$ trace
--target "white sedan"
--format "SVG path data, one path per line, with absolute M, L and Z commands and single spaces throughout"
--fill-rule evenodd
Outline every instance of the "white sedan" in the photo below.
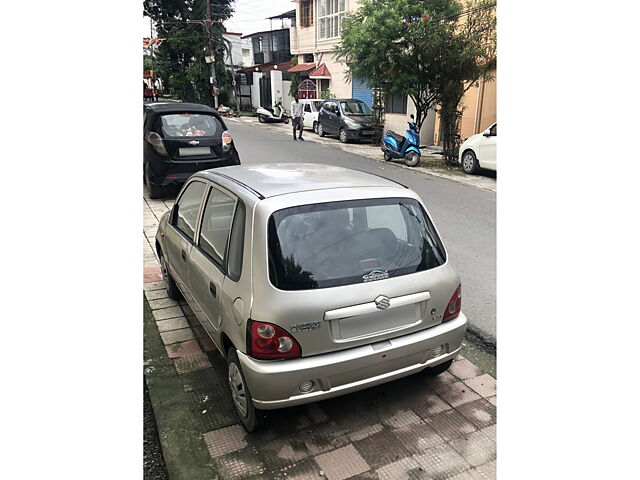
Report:
M 463 142 L 459 150 L 459 162 L 466 174 L 475 174 L 481 169 L 497 171 L 496 151 L 497 123 L 494 124 L 481 133 L 473 135 Z

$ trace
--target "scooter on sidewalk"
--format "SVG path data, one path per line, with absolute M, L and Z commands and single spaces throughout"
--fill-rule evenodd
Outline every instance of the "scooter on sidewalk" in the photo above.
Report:
M 271 122 L 282 122 L 288 125 L 289 121 L 289 118 L 284 109 L 279 102 L 271 109 L 268 109 L 263 107 L 259 107 L 256 112 L 260 123 Z
M 406 166 L 413 167 L 419 164 L 421 153 L 418 147 L 420 143 L 418 125 L 412 121 L 408 123 L 410 128 L 406 131 L 406 138 L 401 135 L 397 134 L 391 130 L 387 130 L 381 149 L 383 151 L 385 161 L 390 161 L 398 158 L 403 159 Z M 409 118 L 414 119 L 414 115 L 412 113 Z

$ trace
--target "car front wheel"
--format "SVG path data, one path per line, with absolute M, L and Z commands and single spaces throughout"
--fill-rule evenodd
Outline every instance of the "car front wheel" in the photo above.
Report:
M 476 174 L 479 168 L 477 159 L 473 151 L 469 151 L 464 152 L 462 159 L 462 166 L 465 173 L 470 174 Z
M 325 132 L 322 123 L 318 123 L 317 129 L 317 133 L 320 137 L 324 137 L 325 136 Z
M 347 133 L 345 129 L 341 129 L 339 133 L 339 140 L 343 143 L 348 143 L 348 138 Z
M 243 374 L 239 360 L 234 347 L 230 347 L 227 354 L 228 376 L 228 382 L 234 406 L 241 421 L 247 431 L 252 432 L 262 429 L 266 423 L 266 416 L 265 412 L 255 408 Z

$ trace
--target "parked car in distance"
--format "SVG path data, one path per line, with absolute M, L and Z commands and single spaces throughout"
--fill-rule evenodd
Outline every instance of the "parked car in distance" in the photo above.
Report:
M 324 100 L 310 99 L 302 99 L 298 101 L 303 104 L 304 118 L 304 128 L 311 129 L 315 133 L 317 133 L 318 119 L 318 115 Z
M 231 136 L 221 116 L 211 107 L 197 104 L 172 102 L 166 103 L 144 104 L 143 143 L 144 178 L 150 198 L 160 198 L 163 188 L 169 185 L 183 183 L 194 173 L 198 171 L 222 166 L 239 165 L 240 160 Z
M 337 135 L 342 143 L 346 143 L 352 140 L 366 140 L 370 141 L 374 138 L 375 132 L 372 123 L 371 110 L 365 102 L 355 99 L 331 99 L 325 100 L 319 113 L 318 128 L 317 132 L 321 137 L 327 134 Z
M 496 171 L 497 169 L 496 147 L 497 131 L 497 123 L 495 123 L 481 133 L 473 135 L 464 141 L 460 147 L 459 152 L 459 162 L 466 173 L 471 174 L 477 173 L 481 168 Z
M 171 210 L 161 217 L 156 236 L 156 247 L 169 297 L 183 296 L 227 363 L 230 392 L 239 418 L 249 432 L 264 425 L 266 411 L 318 401 L 367 388 L 425 370 L 434 375 L 444 372 L 460 350 L 468 319 L 461 311 L 461 284 L 438 233 L 419 196 L 408 188 L 381 177 L 340 167 L 312 164 L 255 164 L 199 171 L 184 185 Z

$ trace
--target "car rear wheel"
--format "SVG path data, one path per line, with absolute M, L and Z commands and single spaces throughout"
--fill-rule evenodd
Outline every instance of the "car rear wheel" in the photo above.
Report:
M 161 271 L 169 299 L 170 298 L 173 300 L 178 300 L 181 298 L 181 294 L 167 267 L 166 262 L 164 255 L 160 251 L 160 257 Z
M 162 187 L 152 184 L 149 179 L 148 164 L 145 167 L 144 177 L 150 200 L 151 199 L 157 199 L 161 198 L 162 192 Z
M 340 129 L 339 136 L 339 140 L 343 143 L 348 143 L 348 138 L 347 133 L 345 129 Z
M 436 376 L 441 374 L 445 372 L 451 365 L 453 361 L 452 359 L 436 366 L 425 369 L 425 373 L 430 376 Z
M 405 165 L 406 165 L 410 167 L 414 167 L 419 164 L 420 159 L 420 155 L 419 155 L 415 152 L 409 152 L 405 157 L 405 161 L 404 159 Z
M 247 431 L 252 432 L 262 429 L 266 423 L 266 413 L 254 407 L 252 399 L 245 380 L 237 354 L 234 347 L 230 347 L 227 353 L 228 377 L 228 382 L 234 406 L 241 421 Z
M 313 124 L 313 132 L 317 134 L 318 134 L 318 123 L 316 120 Z
M 462 166 L 465 173 L 470 174 L 476 174 L 479 168 L 477 159 L 473 151 L 469 150 L 464 153 L 462 159 Z

